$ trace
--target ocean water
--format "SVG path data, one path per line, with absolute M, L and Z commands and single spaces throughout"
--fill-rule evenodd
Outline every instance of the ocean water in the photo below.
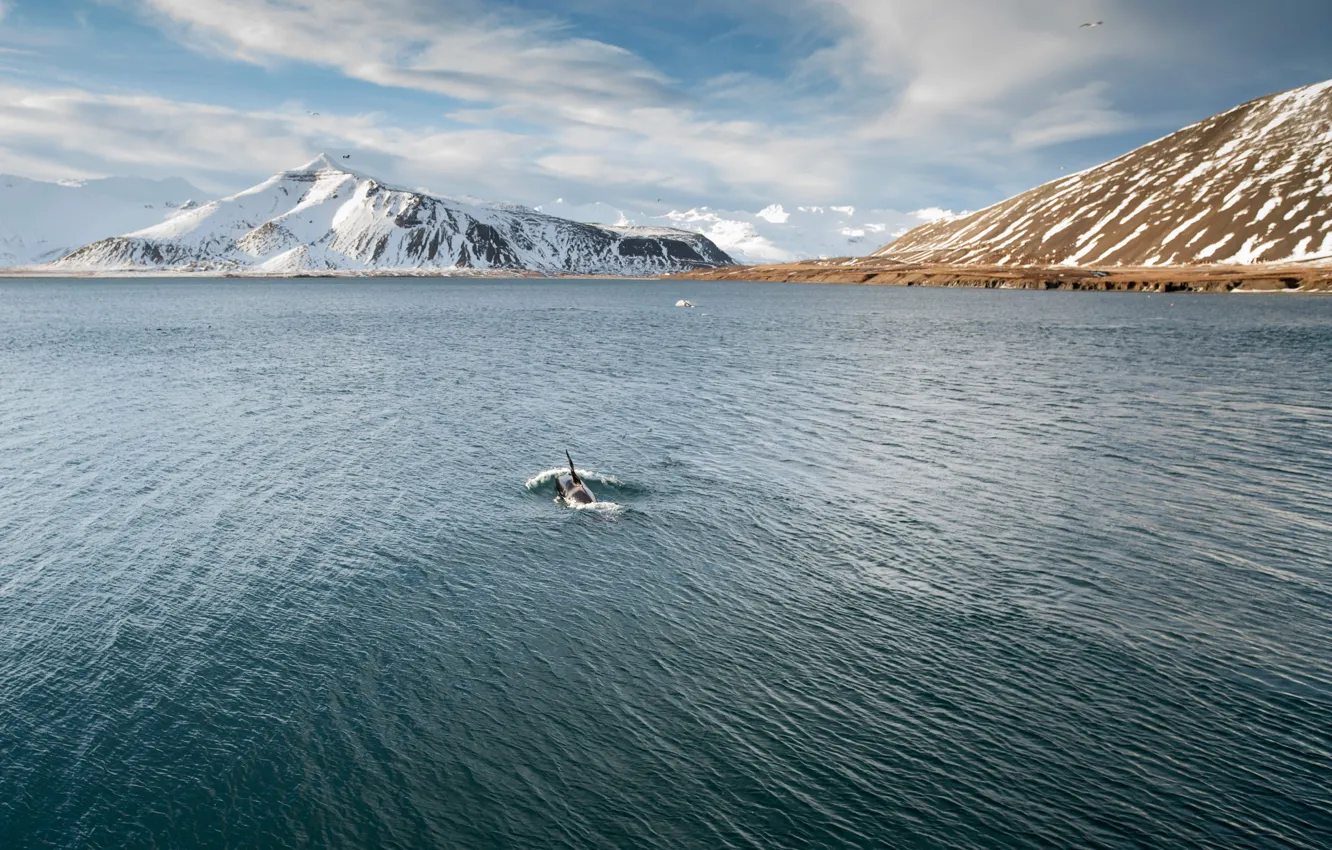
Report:
M 619 281 L 9 281 L 0 282 L 0 847 L 804 848 L 825 847 L 1330 847 L 1332 828 L 1332 299 L 1291 296 L 1165 296 Z M 554 503 L 551 477 L 568 448 L 603 506 L 576 512 Z

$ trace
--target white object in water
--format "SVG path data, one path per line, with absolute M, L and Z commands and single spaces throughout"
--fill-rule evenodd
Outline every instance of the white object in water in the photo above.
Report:
M 692 308 L 696 306 L 691 302 L 683 299 L 676 302 L 675 306 L 677 307 Z

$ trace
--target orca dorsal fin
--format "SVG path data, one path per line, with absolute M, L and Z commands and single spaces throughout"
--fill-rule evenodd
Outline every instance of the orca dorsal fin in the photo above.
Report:
M 566 449 L 566 457 L 568 460 L 572 479 L 575 484 L 581 484 L 581 481 L 575 469 L 573 460 Z

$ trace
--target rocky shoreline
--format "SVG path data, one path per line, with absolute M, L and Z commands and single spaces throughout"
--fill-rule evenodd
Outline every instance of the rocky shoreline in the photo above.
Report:
M 1282 265 L 1107 268 L 964 266 L 904 263 L 874 258 L 835 258 L 773 265 L 727 267 L 669 275 L 668 279 L 951 287 L 1005 289 L 1087 291 L 1257 293 L 1286 292 L 1299 293 L 1332 293 L 1332 266 Z
M 1019 290 L 1112 291 L 1158 293 L 1197 292 L 1222 293 L 1297 293 L 1332 294 L 1332 266 L 1282 266 L 1083 269 L 1063 267 L 985 267 L 895 263 L 872 259 L 836 258 L 775 265 L 731 266 L 655 277 L 664 280 L 710 280 L 744 282 L 775 282 L 893 286 L 958 287 Z M 266 273 L 249 270 L 204 270 L 127 269 L 100 271 L 73 271 L 40 266 L 0 269 L 0 278 L 70 278 L 93 279 L 138 278 L 174 279 L 445 278 L 624 278 L 620 275 L 553 274 L 516 269 L 402 270 L 332 270 L 320 272 Z

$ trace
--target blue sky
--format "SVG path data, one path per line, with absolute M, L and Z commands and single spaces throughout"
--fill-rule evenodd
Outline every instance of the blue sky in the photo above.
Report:
M 645 209 L 698 207 L 757 210 L 771 203 L 854 205 L 872 209 L 977 208 L 1043 181 L 1099 162 L 1255 96 L 1332 78 L 1332 4 L 1322 0 L 1269 0 L 1265 3 L 1188 0 L 583 0 L 496 3 L 479 0 L 0 0 L 0 171 L 43 179 L 121 175 L 182 176 L 210 192 L 234 191 L 323 151 L 349 154 L 358 169 L 408 186 L 535 204 L 562 198 Z

